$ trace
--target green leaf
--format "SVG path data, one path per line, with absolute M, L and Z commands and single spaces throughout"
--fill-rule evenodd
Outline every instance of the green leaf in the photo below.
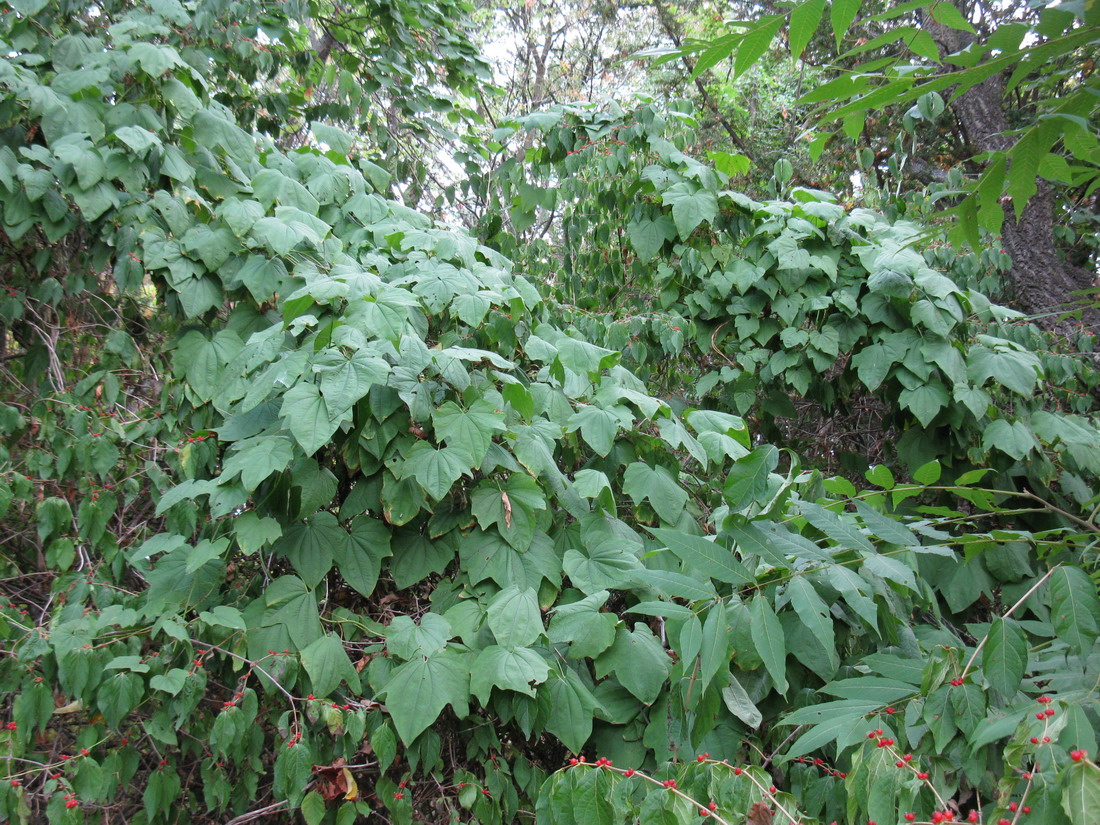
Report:
M 328 633 L 315 640 L 301 651 L 302 664 L 310 678 L 313 692 L 317 697 L 327 697 L 343 681 L 347 682 L 349 688 L 357 694 L 361 689 L 359 677 L 352 664 L 338 635 L 332 633 Z
M 115 130 L 115 136 L 123 143 L 138 155 L 144 156 L 153 146 L 159 146 L 161 142 L 156 134 L 145 128 L 134 126 L 125 126 Z
M 749 454 L 737 459 L 731 468 L 725 484 L 724 492 L 726 500 L 731 510 L 737 511 L 742 510 L 750 504 L 761 499 L 765 494 L 768 487 L 770 475 L 775 469 L 778 463 L 779 452 L 773 445 L 762 445 Z
M 307 586 L 314 587 L 327 575 L 334 561 L 334 549 L 343 545 L 347 537 L 333 513 L 321 511 L 305 521 L 291 525 L 271 549 L 275 552 L 286 557 Z
M 126 54 L 129 59 L 151 77 L 159 80 L 161 76 L 174 67 L 186 65 L 176 50 L 169 46 L 143 42 L 138 42 L 131 45 Z
M 616 775 L 609 771 L 594 770 L 575 776 L 572 797 L 576 822 L 588 825 L 615 825 L 623 821 L 622 811 L 616 809 L 616 794 L 613 793 L 617 779 Z
M 810 582 L 803 576 L 795 576 L 788 582 L 786 594 L 800 621 L 821 644 L 828 658 L 834 673 L 840 664 L 839 656 L 836 649 L 833 621 L 828 606 Z M 822 673 L 818 676 L 825 678 L 826 674 Z
M 974 28 L 966 19 L 955 5 L 950 2 L 933 2 L 930 8 L 931 15 L 935 21 L 951 28 L 974 33 Z
M 1026 638 L 1014 621 L 998 617 L 991 624 L 982 655 L 982 670 L 991 688 L 1003 703 L 1010 702 L 1018 690 L 1024 674 L 1028 658 L 1028 647 Z
M 279 415 L 284 421 L 284 426 L 290 431 L 308 457 L 312 455 L 329 441 L 338 428 L 339 422 L 333 421 L 330 412 L 317 384 L 307 381 L 300 381 L 284 394 Z
M 239 547 L 245 554 L 253 554 L 263 547 L 276 541 L 282 534 L 282 528 L 275 519 L 268 517 L 260 517 L 253 511 L 247 511 L 233 521 L 233 532 Z
M 377 583 L 383 560 L 392 554 L 390 543 L 390 532 L 380 520 L 366 515 L 360 515 L 353 520 L 344 542 L 334 545 L 333 552 L 338 572 L 347 583 L 364 597 L 371 597 Z
M 184 568 L 185 573 L 194 573 L 204 566 L 207 562 L 221 557 L 228 547 L 229 538 L 223 538 L 216 541 L 202 540 L 189 550 Z
M 724 604 L 719 599 L 710 608 L 702 629 L 702 642 L 700 652 L 699 680 L 702 689 L 709 687 L 713 679 L 724 669 L 728 672 L 730 658 L 728 654 L 729 648 L 729 631 Z M 724 684 L 726 679 L 720 679 L 720 683 Z
M 830 19 L 838 51 L 844 37 L 862 6 L 862 0 L 833 0 L 830 6 Z
M 786 670 L 786 645 L 783 630 L 770 602 L 759 593 L 753 599 L 750 609 L 751 621 L 750 625 L 752 640 L 757 652 L 774 682 L 779 693 L 785 694 L 787 689 Z
M 324 399 L 328 414 L 332 418 L 339 418 L 357 402 L 366 396 L 372 386 L 378 384 L 384 384 L 391 370 L 390 364 L 380 357 L 375 356 L 359 349 L 333 367 L 328 367 L 321 372 L 320 392 Z
M 453 402 L 448 402 L 433 412 L 432 419 L 437 438 L 466 455 L 471 465 L 479 465 L 487 453 L 494 434 L 505 429 L 504 414 L 485 399 L 479 399 L 466 411 Z
M 599 608 L 607 601 L 609 594 L 606 590 L 600 590 L 578 601 L 555 607 L 549 630 L 549 637 L 554 643 L 571 642 L 568 658 L 594 658 L 606 650 L 614 641 L 618 620 L 614 613 L 599 612 Z
M 636 505 L 647 499 L 654 510 L 668 524 L 676 524 L 688 500 L 688 494 L 677 482 L 670 472 L 663 466 L 652 467 L 642 462 L 635 462 L 627 466 L 623 480 L 623 491 L 633 499 Z
M 228 481 L 239 473 L 245 490 L 253 491 L 272 474 L 284 471 L 294 458 L 294 450 L 291 440 L 284 436 L 258 436 L 238 442 L 231 448 L 231 452 L 224 464 L 220 477 L 221 481 Z
M 293 576 L 283 576 L 272 582 L 266 590 L 263 597 L 267 608 L 264 614 L 264 625 L 282 624 L 297 647 L 301 649 L 322 635 L 320 626 L 318 605 L 312 590 L 308 589 L 301 580 Z
M 671 550 L 687 567 L 712 579 L 731 584 L 754 584 L 755 580 L 745 567 L 734 557 L 733 552 L 715 541 L 699 536 L 689 535 L 678 530 L 663 528 L 649 528 L 650 532 L 665 546 Z
M 1067 643 L 1077 654 L 1086 655 L 1096 641 L 1100 624 L 1100 602 L 1094 582 L 1080 567 L 1064 564 L 1053 572 L 1049 581 L 1051 616 L 1051 621 L 1059 638 Z
M 536 591 L 529 588 L 521 589 L 513 585 L 506 588 L 496 595 L 490 603 L 487 610 L 487 622 L 497 642 L 502 647 L 512 649 L 528 646 L 544 633 Z
M 810 502 L 799 502 L 799 509 L 809 523 L 843 548 L 859 550 L 869 553 L 876 553 L 874 545 L 861 531 L 850 513 L 840 513 Z
M 1022 459 L 1034 449 L 1038 449 L 1039 445 L 1032 432 L 1022 421 L 1015 421 L 1011 422 L 1005 419 L 998 419 L 989 423 L 982 433 L 981 440 L 981 445 L 984 450 L 998 449 L 1013 458 L 1018 460 Z
M 722 698 L 728 710 L 751 729 L 759 727 L 763 720 L 762 713 L 751 699 L 747 692 L 735 676 L 731 674 L 728 686 L 722 689 Z
M 393 670 L 385 689 L 385 702 L 400 737 L 406 745 L 410 745 L 416 737 L 434 723 L 447 705 L 451 705 L 459 719 L 469 714 L 469 673 L 463 657 L 450 649 L 427 657 L 420 657 L 404 663 Z
M 524 473 L 513 473 L 502 483 L 489 480 L 481 482 L 471 495 L 471 510 L 483 530 L 489 530 L 494 524 L 499 533 L 512 547 L 522 552 L 527 551 L 534 539 L 540 512 L 546 510 L 547 502 L 537 481 Z
M 546 690 L 549 698 L 549 716 L 546 723 L 546 730 L 557 736 L 571 753 L 579 753 L 591 735 L 594 711 L 600 704 L 577 675 L 566 666 L 563 675 L 552 674 L 542 690 Z
M 173 668 L 162 674 L 154 675 L 150 680 L 150 688 L 168 693 L 174 696 L 179 694 L 183 689 L 188 676 L 187 671 L 179 668 Z
M 1033 394 L 1039 376 L 1038 372 L 1039 362 L 1034 354 L 1015 351 L 995 351 L 979 344 L 970 349 L 967 358 L 967 368 L 970 381 L 976 386 L 981 387 L 989 378 L 1022 396 L 1029 397 Z
M 950 398 L 945 387 L 937 381 L 923 384 L 911 390 L 903 389 L 899 395 L 898 401 L 901 406 L 910 409 L 923 427 L 928 427 L 940 411 L 949 405 Z
M 633 573 L 630 582 L 633 586 L 653 588 L 671 597 L 694 601 L 710 600 L 717 597 L 717 593 L 713 585 L 707 580 L 670 571 L 661 570 L 639 569 Z
M 345 155 L 350 154 L 355 142 L 355 137 L 342 129 L 325 124 L 314 120 L 310 125 L 314 136 L 337 152 Z
M 618 628 L 614 644 L 595 661 L 596 678 L 602 678 L 613 671 L 619 681 L 632 695 L 645 704 L 652 704 L 660 694 L 672 665 L 671 660 L 657 639 L 645 624 L 637 623 L 632 632 L 623 627 Z
M 711 221 L 716 217 L 718 208 L 716 196 L 713 192 L 698 188 L 695 184 L 686 182 L 676 184 L 665 191 L 662 195 L 663 202 L 672 206 L 673 219 L 679 237 L 686 240 L 691 233 L 704 221 Z
M 1062 807 L 1069 819 L 1071 825 L 1088 825 L 1095 820 L 1096 811 L 1100 810 L 1100 768 L 1092 761 L 1086 760 L 1069 765 L 1066 771 L 1066 781 L 1061 800 Z
M 653 218 L 646 217 L 633 221 L 627 225 L 627 235 L 641 262 L 645 263 L 651 260 L 663 247 L 666 242 L 674 240 L 677 236 L 676 225 L 668 215 L 659 215 Z
M 386 634 L 386 647 L 391 654 L 403 659 L 412 659 L 431 656 L 444 650 L 453 633 L 450 623 L 445 617 L 435 613 L 425 613 L 417 625 L 410 616 L 397 616 L 390 625 Z
M 607 456 L 612 450 L 619 427 L 619 418 L 611 411 L 592 405 L 582 405 L 579 410 L 572 415 L 567 426 L 567 432 L 574 432 L 579 429 L 585 442 L 600 456 Z
M 885 464 L 877 464 L 871 467 L 864 475 L 871 484 L 884 489 L 893 489 L 894 483 L 893 473 L 890 472 L 890 468 Z
M 622 542 L 611 539 L 577 549 L 568 549 L 563 556 L 563 569 L 576 587 L 584 593 L 590 595 L 602 590 L 615 588 L 628 580 L 633 573 L 642 567 L 637 558 L 622 546 Z
M 940 479 L 942 471 L 942 466 L 939 460 L 932 460 L 923 465 L 913 472 L 913 480 L 919 484 L 930 485 L 934 484 Z
M 796 6 L 792 11 L 789 24 L 789 42 L 791 57 L 797 59 L 801 56 L 806 46 L 816 31 L 823 18 L 825 0 L 808 0 Z
M 784 20 L 784 16 L 776 15 L 763 18 L 757 25 L 746 31 L 736 52 L 735 59 L 734 74 L 740 77 L 766 53 L 770 47 Z
M 545 682 L 550 672 L 550 665 L 535 651 L 525 648 L 510 650 L 500 646 L 493 645 L 481 650 L 471 669 L 471 692 L 484 705 L 488 705 L 492 688 L 515 691 L 534 697 L 536 693 L 533 686 Z
M 300 224 L 295 224 L 273 217 L 265 217 L 255 222 L 250 233 L 251 237 L 268 248 L 270 252 L 279 255 L 287 255 L 301 243 L 307 239 L 307 235 Z
M 323 821 L 326 810 L 326 805 L 323 797 L 316 791 L 310 790 L 302 800 L 300 808 L 303 818 L 307 825 L 319 825 Z
M 437 500 L 442 499 L 461 476 L 470 474 L 470 465 L 465 452 L 453 447 L 437 449 L 424 442 L 418 442 L 409 453 L 401 470 L 402 478 L 413 478 L 429 496 Z

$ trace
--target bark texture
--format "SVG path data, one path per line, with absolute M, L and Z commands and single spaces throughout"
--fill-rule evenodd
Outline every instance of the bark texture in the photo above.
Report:
M 1010 203 L 1005 204 L 1005 219 L 1002 229 L 1002 246 L 1012 259 L 1011 284 L 1020 308 L 1030 314 L 1045 315 L 1042 321 L 1046 327 L 1057 325 L 1059 311 L 1069 308 L 1079 297 L 1070 293 L 1094 286 L 1095 274 L 1062 259 L 1056 249 L 1054 235 L 1054 215 L 1056 201 L 1052 187 L 1044 180 L 1036 179 L 1037 191 L 1028 202 L 1018 220 Z M 1001 151 L 1011 148 L 1013 141 L 1007 134 L 1011 128 L 1005 111 L 1003 75 L 997 74 L 970 89 L 951 105 L 974 152 Z M 971 34 L 946 27 L 927 17 L 924 24 L 946 54 L 966 47 L 973 38 Z M 1085 316 L 1090 326 L 1097 326 L 1100 317 L 1095 310 L 1087 310 Z

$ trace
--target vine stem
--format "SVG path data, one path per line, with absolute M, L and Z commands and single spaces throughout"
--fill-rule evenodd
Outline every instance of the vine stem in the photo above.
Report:
M 637 770 L 632 770 L 629 776 L 637 776 L 646 781 L 657 786 L 664 787 L 675 795 L 698 807 L 700 811 L 707 810 L 707 816 L 721 825 L 733 825 L 718 814 L 707 809 L 706 805 L 682 792 L 678 788 L 666 786 L 663 782 Z M 798 825 L 799 821 L 779 802 L 771 791 L 763 785 L 747 770 L 742 769 L 741 773 L 761 791 L 762 795 L 772 803 L 789 821 L 793 825 Z M 736 770 L 727 761 L 703 760 L 707 764 L 723 765 L 732 770 Z M 599 766 L 591 765 L 595 767 L 602 767 L 626 775 L 628 770 L 608 765 Z M 593 764 L 582 762 L 578 764 Z
M 277 812 L 287 807 L 288 803 L 284 800 L 246 813 L 229 820 L 225 825 L 245 825 L 243 824 Z
M 1041 578 L 1014 604 L 999 618 L 1006 619 L 1018 608 L 1058 569 L 1063 565 L 1059 564 L 1053 567 Z M 988 631 L 978 644 L 965 666 L 960 678 L 965 679 L 970 669 L 972 668 L 977 657 L 984 647 L 989 637 Z
M 196 645 L 200 645 L 236 659 L 245 663 L 253 670 L 268 678 L 277 689 L 288 698 L 291 703 L 291 710 L 294 716 L 296 727 L 298 723 L 298 714 L 296 702 L 301 701 L 283 687 L 279 681 L 256 662 L 245 657 L 213 644 L 192 638 L 189 641 Z
M 638 777 L 657 786 L 665 788 L 675 795 L 697 807 L 700 811 L 707 810 L 707 816 L 721 825 L 733 825 L 714 811 L 710 811 L 705 804 L 698 801 L 684 793 L 675 787 L 665 786 L 663 782 L 652 777 L 642 772 L 636 770 L 630 775 Z M 618 768 L 611 766 L 600 766 L 624 775 L 626 774 L 626 769 Z

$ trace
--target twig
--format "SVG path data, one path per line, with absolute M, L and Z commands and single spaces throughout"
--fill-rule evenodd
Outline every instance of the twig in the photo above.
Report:
M 265 816 L 279 811 L 287 807 L 288 803 L 284 800 L 246 813 L 227 821 L 224 825 L 243 825 Z
M 1001 617 L 1002 619 L 1007 618 L 1031 596 L 1053 573 L 1063 565 L 1059 564 L 1052 568 L 1041 578 L 1011 607 Z M 966 675 L 973 665 L 978 655 L 984 647 L 989 637 L 988 631 L 987 633 L 978 644 L 964 668 L 960 678 L 965 679 Z

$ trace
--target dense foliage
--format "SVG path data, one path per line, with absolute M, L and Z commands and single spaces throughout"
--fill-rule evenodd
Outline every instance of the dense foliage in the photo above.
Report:
M 409 130 L 438 138 L 473 111 L 446 103 L 442 85 L 474 93 L 484 68 L 451 9 L 410 1 L 351 9 L 331 4 L 160 0 L 87 4 L 18 0 L 0 19 L 0 186 L 4 187 L 0 313 L 0 491 L 3 634 L 0 819 L 24 823 L 350 822 L 734 823 L 969 821 L 1084 825 L 1100 806 L 1096 477 L 1100 467 L 1089 337 L 1044 331 L 981 292 L 1005 261 L 995 249 L 964 257 L 922 241 L 923 228 L 791 183 L 791 164 L 779 160 L 758 201 L 727 186 L 744 164 L 732 151 L 694 157 L 689 118 L 648 105 L 635 110 L 555 109 L 499 124 L 494 134 L 468 139 L 454 196 L 480 203 L 476 234 L 417 211 L 429 150 L 395 159 L 395 118 L 441 110 L 443 120 Z M 816 444 L 789 421 L 849 420 L 871 405 L 879 440 Z

